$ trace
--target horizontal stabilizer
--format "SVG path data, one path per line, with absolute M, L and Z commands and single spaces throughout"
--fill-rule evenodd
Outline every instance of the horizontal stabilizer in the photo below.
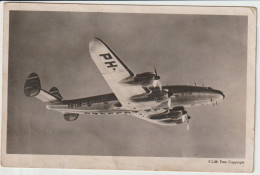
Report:
M 29 97 L 35 97 L 42 101 L 46 103 L 53 102 L 61 101 L 62 99 L 48 92 L 41 88 L 41 85 L 39 77 L 36 73 L 31 73 L 27 78 L 27 79 L 24 86 L 24 94 Z

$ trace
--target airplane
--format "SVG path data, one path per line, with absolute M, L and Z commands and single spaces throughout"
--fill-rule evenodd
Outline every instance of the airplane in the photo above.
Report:
M 147 72 L 136 74 L 115 54 L 105 42 L 98 38 L 94 38 L 89 43 L 89 51 L 92 59 L 113 92 L 113 93 L 83 98 L 68 100 L 64 100 L 56 86 L 47 91 L 41 88 L 41 84 L 39 76 L 35 73 L 31 73 L 26 80 L 24 87 L 24 94 L 29 97 L 35 97 L 45 103 L 47 109 L 57 111 L 62 113 L 66 121 L 73 121 L 77 119 L 79 115 L 120 115 L 124 114 L 129 115 L 160 125 L 168 125 L 186 124 L 188 131 L 190 117 L 184 108 L 210 104 L 217 104 L 218 101 L 222 100 L 226 97 L 223 92 L 209 87 L 200 86 L 182 85 L 163 86 L 160 82 L 160 78 L 155 67 L 154 68 L 154 72 Z

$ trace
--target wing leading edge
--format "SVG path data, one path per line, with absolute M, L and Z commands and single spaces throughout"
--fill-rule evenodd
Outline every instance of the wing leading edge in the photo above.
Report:
M 136 86 L 126 85 L 119 82 L 128 77 L 136 75 L 122 62 L 122 61 L 103 41 L 97 38 L 90 40 L 89 47 L 89 49 L 91 57 L 98 68 L 111 89 L 114 93 L 123 106 L 128 109 L 135 109 L 140 107 L 142 107 L 137 104 L 132 102 L 130 99 L 133 96 L 146 93 L 146 91 L 142 88 L 141 84 L 140 86 Z

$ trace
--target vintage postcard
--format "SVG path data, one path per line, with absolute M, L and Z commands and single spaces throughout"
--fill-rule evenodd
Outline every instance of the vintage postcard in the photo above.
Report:
M 233 172 L 252 172 L 254 162 L 255 73 L 256 39 L 256 9 L 249 7 L 217 7 L 171 6 L 113 5 L 26 3 L 5 3 L 4 8 L 3 80 L 1 156 L 1 165 L 7 167 L 75 168 L 89 169 L 184 171 Z

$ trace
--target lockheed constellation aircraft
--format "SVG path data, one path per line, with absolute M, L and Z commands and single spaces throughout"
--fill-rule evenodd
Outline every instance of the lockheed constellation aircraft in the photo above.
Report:
M 109 115 L 126 114 L 140 118 L 156 124 L 165 125 L 187 124 L 187 130 L 189 130 L 189 121 L 190 117 L 185 109 L 187 107 L 211 104 L 217 104 L 217 102 L 225 98 L 225 95 L 219 90 L 212 89 L 211 87 L 204 87 L 186 85 L 162 86 L 160 82 L 160 76 L 157 75 L 156 67 L 154 72 L 147 72 L 139 74 L 136 74 L 128 67 L 124 63 L 108 46 L 105 42 L 98 38 L 90 40 L 89 49 L 91 57 L 98 68 L 111 89 L 112 89 L 113 93 L 71 100 L 64 100 L 59 91 L 55 86 L 48 91 L 42 89 L 39 77 L 36 73 L 31 73 L 28 77 L 25 83 L 24 90 L 25 95 L 29 97 L 35 97 L 45 103 L 47 109 L 54 110 L 63 113 L 65 120 L 70 121 L 76 120 L 80 114 L 91 115 Z

